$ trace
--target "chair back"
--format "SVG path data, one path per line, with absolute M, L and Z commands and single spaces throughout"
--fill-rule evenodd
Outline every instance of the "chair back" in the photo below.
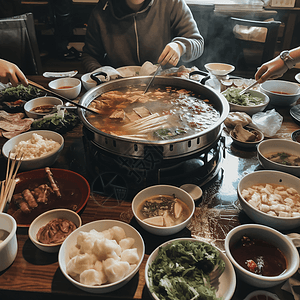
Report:
M 38 75 L 42 74 L 42 66 L 41 61 L 35 30 L 34 21 L 32 13 L 27 13 L 25 14 L 4 19 L 0 19 L 0 58 L 7 60 L 14 63 L 27 75 Z
M 266 33 L 264 41 L 258 41 L 254 39 L 252 40 L 236 39 L 238 40 L 236 44 L 237 46 L 239 57 L 244 59 L 242 52 L 245 53 L 245 49 L 250 49 L 249 51 L 253 53 L 259 53 L 254 50 L 259 50 L 261 54 L 255 54 L 257 59 L 255 60 L 255 64 L 251 66 L 246 66 L 250 69 L 256 69 L 262 64 L 274 58 L 275 54 L 278 37 L 279 28 L 282 22 L 278 21 L 261 21 L 245 19 L 231 17 L 232 26 L 240 25 L 248 27 L 259 28 L 265 28 Z M 237 66 L 240 64 L 237 62 Z

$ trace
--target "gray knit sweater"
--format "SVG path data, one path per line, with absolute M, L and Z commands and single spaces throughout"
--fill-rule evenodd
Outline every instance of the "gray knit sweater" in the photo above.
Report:
M 135 12 L 128 10 L 122 10 L 122 4 L 124 7 L 125 0 L 99 0 L 89 19 L 85 40 L 83 63 L 87 72 L 91 72 L 101 66 L 107 65 L 116 68 L 124 66 L 131 66 L 135 65 L 140 66 L 146 61 L 157 63 L 158 58 L 166 45 L 172 41 L 180 43 L 183 48 L 183 54 L 181 58 L 182 62 L 190 62 L 200 57 L 203 52 L 204 44 L 204 40 L 199 31 L 190 10 L 184 0 L 148 0 L 148 4 L 143 7 L 140 11 Z

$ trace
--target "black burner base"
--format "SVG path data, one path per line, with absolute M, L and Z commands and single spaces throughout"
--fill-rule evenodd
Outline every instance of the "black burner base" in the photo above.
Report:
M 88 177 L 91 178 L 91 191 L 107 196 L 112 195 L 120 200 L 126 200 L 131 201 L 136 194 L 145 187 L 158 184 L 168 184 L 178 186 L 188 183 L 192 183 L 201 186 L 208 182 L 218 173 L 220 163 L 222 159 L 222 150 L 224 143 L 222 138 L 215 143 L 210 148 L 187 157 L 169 160 L 163 160 L 160 153 L 151 147 L 145 155 L 143 159 L 137 159 L 119 156 L 107 152 L 101 149 L 84 136 L 84 141 L 87 163 Z

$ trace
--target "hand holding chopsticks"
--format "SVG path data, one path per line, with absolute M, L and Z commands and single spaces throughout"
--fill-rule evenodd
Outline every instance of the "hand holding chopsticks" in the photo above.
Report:
M 15 188 L 16 183 L 15 178 L 21 164 L 23 155 L 22 153 L 18 153 L 12 160 L 11 157 L 11 153 L 9 153 L 8 160 L 7 164 L 6 177 L 1 183 L 0 204 L 0 212 L 4 212 L 3 211 L 7 203 L 10 202 L 12 196 Z

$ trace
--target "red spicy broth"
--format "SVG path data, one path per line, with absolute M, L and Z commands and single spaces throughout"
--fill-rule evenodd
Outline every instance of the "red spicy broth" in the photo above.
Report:
M 220 117 L 220 114 L 207 99 L 201 99 L 199 95 L 195 95 L 193 92 L 183 89 L 169 87 L 159 88 L 149 91 L 143 96 L 143 89 L 139 86 L 132 86 L 104 93 L 92 101 L 88 107 L 95 110 L 101 114 L 93 114 L 87 113 L 87 118 L 91 125 L 103 132 L 120 136 L 139 136 L 143 139 L 152 140 L 170 139 L 200 132 L 207 129 L 217 122 Z M 136 130 L 130 126 L 136 122 L 143 122 L 149 117 L 148 127 L 145 129 L 144 124 Z M 167 120 L 160 126 L 161 119 Z

